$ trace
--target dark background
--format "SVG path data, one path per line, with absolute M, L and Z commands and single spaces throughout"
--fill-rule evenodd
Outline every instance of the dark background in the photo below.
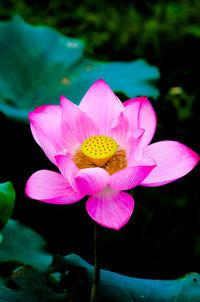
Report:
M 166 139 L 180 141 L 195 151 L 199 153 L 200 84 L 199 86 L 200 52 L 200 1 L 194 1 L 108 1 L 103 0 L 89 1 L 33 1 L 7 1 L 0 2 L 0 14 L 1 20 L 7 20 L 17 13 L 26 21 L 34 25 L 47 25 L 53 27 L 68 36 L 84 40 L 86 44 L 85 55 L 92 59 L 108 61 L 129 61 L 144 57 L 150 64 L 157 65 L 162 76 L 157 84 L 161 94 L 157 100 L 151 100 L 158 118 L 158 127 L 153 142 Z M 134 188 L 132 192 L 135 202 L 135 210 L 128 224 L 119 231 L 110 230 L 100 227 L 102 252 L 102 268 L 134 276 L 148 278 L 176 278 L 188 272 L 195 271 L 200 272 L 200 212 L 199 167 L 196 167 L 190 174 L 175 182 L 161 187 L 152 188 L 140 187 Z M 40 169 L 55 169 L 34 141 L 28 125 L 20 124 L 9 120 L 0 114 L 1 142 L 1 182 L 11 180 L 16 190 L 16 206 L 12 217 L 30 226 L 44 237 L 48 242 L 51 252 L 65 255 L 72 252 L 77 253 L 86 260 L 93 264 L 93 222 L 87 214 L 85 208 L 85 199 L 73 205 L 65 206 L 58 206 L 35 201 L 26 197 L 24 191 L 25 184 L 29 176 L 34 172 Z M 171 88 L 181 86 L 175 94 Z M 123 94 L 119 95 L 123 102 L 127 97 Z

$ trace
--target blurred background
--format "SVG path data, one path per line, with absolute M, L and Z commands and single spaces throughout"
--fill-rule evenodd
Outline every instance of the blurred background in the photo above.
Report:
M 200 59 L 200 2 L 187 0 L 167 1 L 107 1 L 103 0 L 89 1 L 68 1 L 64 0 L 40 1 L 29 1 L 1 0 L 0 5 L 0 15 L 1 21 L 11 19 L 14 14 L 19 14 L 27 23 L 52 27 L 64 35 L 85 41 L 84 55 L 91 59 L 101 61 L 130 61 L 143 58 L 150 64 L 157 66 L 160 72 L 160 78 L 156 85 L 160 92 L 159 96 L 156 100 L 150 99 L 156 112 L 158 120 L 158 127 L 153 141 L 166 140 L 176 140 L 183 143 L 198 153 L 199 149 L 200 88 L 199 81 Z M 134 188 L 131 192 L 135 201 L 135 210 L 128 224 L 118 231 L 100 228 L 101 236 L 101 259 L 103 268 L 135 277 L 173 279 L 192 271 L 200 272 L 200 198 L 199 167 L 196 167 L 190 174 L 175 182 L 162 187 L 151 188 L 143 187 Z M 29 199 L 25 196 L 24 189 L 28 177 L 34 172 L 40 169 L 56 170 L 35 142 L 31 134 L 29 125 L 20 123 L 10 120 L 1 113 L 0 117 L 1 137 L 1 182 L 11 180 L 16 190 L 16 204 L 13 217 L 33 228 L 47 240 L 51 252 L 65 255 L 74 252 L 93 264 L 93 222 L 87 214 L 85 208 L 85 199 L 73 205 L 65 206 L 59 206 L 47 204 Z M 123 102 L 128 98 L 124 93 L 117 93 Z

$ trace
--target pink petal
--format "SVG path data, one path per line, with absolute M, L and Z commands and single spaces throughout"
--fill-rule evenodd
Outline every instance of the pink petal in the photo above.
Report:
M 102 80 L 97 80 L 91 87 L 87 92 L 81 101 L 79 106 L 82 111 L 86 112 L 88 116 L 89 116 L 94 120 L 98 127 L 101 135 L 106 135 L 110 136 L 110 129 L 114 120 L 118 117 L 119 113 L 124 109 L 123 105 L 107 84 Z
M 128 121 L 124 116 L 123 112 L 121 112 L 117 118 L 113 123 L 111 129 L 111 136 L 117 143 L 119 145 L 124 148 L 126 148 L 126 142 L 127 134 L 129 130 L 129 125 Z
M 80 146 L 83 142 L 83 141 L 92 136 L 97 135 L 99 134 L 99 130 L 94 121 L 89 117 L 88 117 L 86 113 L 81 111 L 79 107 L 74 104 L 67 99 L 61 95 L 62 120 L 62 143 L 71 155 L 72 154 L 73 154 L 76 148 L 80 147 Z
M 178 142 L 174 141 L 161 141 L 148 146 L 144 150 L 144 156 L 146 157 L 150 156 L 156 161 L 157 165 L 145 179 L 141 184 L 145 186 L 158 186 L 166 184 L 175 180 L 185 175 L 190 172 L 199 161 L 199 155 L 197 154 L 186 146 Z
M 91 218 L 101 225 L 105 227 L 114 229 L 118 230 L 128 222 L 132 214 L 134 206 L 134 201 L 131 195 L 127 193 L 123 192 L 116 191 L 110 188 L 106 188 L 103 192 L 97 194 L 90 197 L 86 203 L 86 207 L 87 211 Z
M 147 146 L 153 138 L 156 128 L 157 121 L 155 112 L 151 104 L 148 100 L 147 97 L 137 97 L 139 98 L 131 99 L 123 103 L 125 109 L 123 113 L 127 119 L 128 119 L 131 130 L 134 131 L 138 129 L 138 128 L 142 129 L 141 128 L 145 130 L 145 132 L 143 136 L 142 141 L 143 146 Z
M 51 171 L 45 170 L 41 170 L 34 173 L 28 180 L 26 184 L 25 192 L 28 197 L 45 202 L 49 203 L 62 204 L 68 204 L 76 202 L 85 196 L 81 194 L 73 189 L 62 175 L 58 173 Z
M 134 131 L 127 133 L 126 139 L 125 143 L 127 152 L 128 160 L 128 166 L 136 166 L 138 161 L 140 161 L 142 158 L 143 147 L 142 144 L 142 140 L 145 130 L 143 129 L 138 129 Z
M 55 156 L 56 163 L 59 169 L 62 174 L 67 180 L 72 187 L 76 190 L 76 185 L 75 178 L 79 170 L 72 159 L 71 159 L 70 155 L 66 154 L 67 155 L 59 154 Z
M 91 168 L 83 169 L 79 170 L 79 171 L 76 177 L 76 182 L 78 190 L 83 193 L 87 195 L 90 195 L 98 193 L 105 189 L 106 185 L 107 186 L 110 176 L 104 169 L 96 167 L 95 168 Z
M 37 131 L 37 137 L 40 143 L 39 144 L 41 148 L 42 148 L 46 155 L 52 163 L 56 165 L 56 163 L 54 157 L 58 150 L 61 149 L 61 146 L 54 144 L 50 138 L 33 122 L 31 122 L 31 127 L 34 128 L 34 131 Z
M 109 175 L 104 169 L 96 167 L 94 168 L 88 168 L 79 170 L 74 163 L 72 159 L 68 156 L 61 155 L 57 155 L 56 157 L 56 161 L 60 170 L 63 175 L 69 182 L 72 187 L 78 191 L 85 195 L 90 195 L 95 194 L 100 192 L 107 186 L 109 179 Z
M 29 115 L 31 129 L 33 136 L 36 141 L 42 148 L 46 154 L 49 159 L 55 164 L 54 156 L 58 150 L 62 148 L 61 143 L 61 109 L 59 106 L 53 105 L 47 105 L 49 106 L 44 106 L 38 107 L 33 111 L 35 112 L 30 112 Z
M 155 164 L 150 163 L 150 165 L 147 164 L 143 166 L 128 167 L 115 173 L 110 176 L 110 180 L 108 186 L 109 186 L 116 190 L 128 190 L 140 184 L 155 167 Z
M 123 105 L 125 108 L 123 111 L 123 113 L 127 118 L 129 122 L 131 131 L 134 131 L 138 129 L 138 119 L 141 106 L 142 102 L 144 101 L 146 97 L 139 97 L 137 98 L 131 99 L 124 102 Z

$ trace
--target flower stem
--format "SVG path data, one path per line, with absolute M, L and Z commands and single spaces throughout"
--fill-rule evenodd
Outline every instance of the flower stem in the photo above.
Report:
M 98 227 L 96 222 L 95 221 L 94 230 L 94 267 L 93 278 L 92 289 L 91 293 L 90 302 L 97 302 L 97 298 L 98 288 L 100 280 L 100 270 L 99 255 L 98 242 L 99 244 L 98 235 Z

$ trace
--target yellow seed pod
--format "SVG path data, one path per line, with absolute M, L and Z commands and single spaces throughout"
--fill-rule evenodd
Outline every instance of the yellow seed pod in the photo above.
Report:
M 114 155 L 117 149 L 117 144 L 115 140 L 107 136 L 103 136 L 101 135 L 99 136 L 93 136 L 85 140 L 81 146 L 81 149 L 84 155 L 86 156 L 94 163 L 98 166 L 104 166 L 107 161 Z

